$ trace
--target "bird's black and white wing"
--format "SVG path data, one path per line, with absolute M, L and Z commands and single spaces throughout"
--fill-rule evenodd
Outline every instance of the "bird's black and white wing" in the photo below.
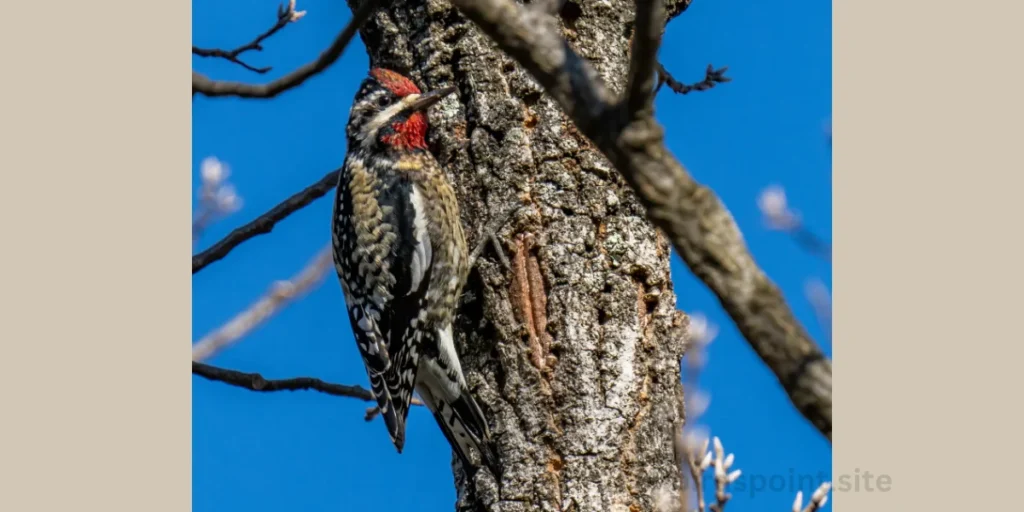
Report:
M 333 218 L 333 237 L 335 260 L 356 341 L 368 373 L 371 387 L 393 442 L 400 452 L 404 443 L 405 423 L 417 376 L 420 338 L 416 324 L 421 321 L 431 274 L 432 253 L 430 240 L 423 216 L 422 196 L 412 182 L 399 176 L 386 183 L 380 183 L 379 174 L 366 169 L 363 162 L 350 157 L 341 173 Z

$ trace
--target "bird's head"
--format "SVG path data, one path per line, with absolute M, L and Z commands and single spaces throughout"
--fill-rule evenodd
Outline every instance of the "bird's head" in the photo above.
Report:
M 364 81 L 352 105 L 347 132 L 350 143 L 366 147 L 381 145 L 398 149 L 427 149 L 425 138 L 427 128 L 426 109 L 456 90 L 452 86 L 424 93 L 408 78 L 396 72 L 381 68 L 373 68 Z

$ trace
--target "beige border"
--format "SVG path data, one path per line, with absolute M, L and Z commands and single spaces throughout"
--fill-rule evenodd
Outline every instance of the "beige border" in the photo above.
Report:
M 834 476 L 839 487 L 841 478 L 890 476 L 890 492 L 835 490 L 832 503 L 841 511 L 1018 510 L 1017 454 L 1008 454 L 1008 440 L 1021 437 L 1018 426 L 993 416 L 1020 411 L 1020 387 L 1010 380 L 1021 374 L 1020 312 L 1020 198 L 1021 96 L 1019 79 L 1021 6 L 1015 4 L 932 2 L 833 2 L 835 267 Z
M 191 431 L 190 378 L 185 371 L 191 337 L 190 280 L 185 260 L 189 249 L 191 111 L 187 79 L 190 2 L 113 2 L 11 3 L 4 9 L 2 115 L 2 203 L 4 283 L 0 426 L 0 511 L 187 511 L 191 509 Z

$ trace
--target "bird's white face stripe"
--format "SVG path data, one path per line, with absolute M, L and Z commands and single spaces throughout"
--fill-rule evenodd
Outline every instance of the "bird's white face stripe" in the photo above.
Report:
M 413 184 L 410 199 L 414 215 L 413 229 L 415 241 L 415 247 L 411 262 L 412 278 L 409 294 L 418 289 L 425 274 L 432 262 L 432 250 L 431 241 L 427 227 L 426 212 L 422 194 L 417 185 Z
M 381 111 L 368 121 L 360 134 L 360 141 L 361 145 L 366 146 L 372 145 L 375 141 L 378 130 L 384 126 L 396 115 L 406 108 L 410 104 L 419 98 L 420 94 L 411 94 L 402 98 L 398 101 Z

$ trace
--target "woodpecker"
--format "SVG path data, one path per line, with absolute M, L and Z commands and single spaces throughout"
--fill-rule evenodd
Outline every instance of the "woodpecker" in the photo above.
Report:
M 374 68 L 363 82 L 353 102 L 346 131 L 348 150 L 337 186 L 332 221 L 333 256 L 355 338 L 367 372 L 373 394 L 394 446 L 401 454 L 405 440 L 406 421 L 414 389 L 418 393 L 467 470 L 480 467 L 468 455 L 473 449 L 497 477 L 486 416 L 469 392 L 454 345 L 451 323 L 471 265 L 454 190 L 426 145 L 427 109 L 455 91 L 454 86 L 423 93 L 410 79 L 392 70 Z

